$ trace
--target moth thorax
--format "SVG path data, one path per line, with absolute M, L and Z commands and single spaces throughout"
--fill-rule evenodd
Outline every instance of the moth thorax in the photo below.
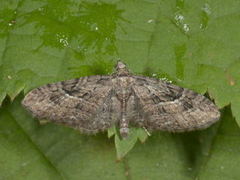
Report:
M 122 101 L 122 100 L 127 101 L 129 98 L 131 94 L 131 89 L 129 88 L 125 89 L 117 89 L 116 94 L 117 98 Z

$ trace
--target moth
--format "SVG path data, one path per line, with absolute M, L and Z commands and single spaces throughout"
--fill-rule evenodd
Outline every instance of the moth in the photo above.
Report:
M 27 94 L 22 102 L 23 106 L 39 119 L 47 119 L 52 122 L 63 124 L 79 130 L 83 133 L 88 134 L 94 134 L 100 131 L 104 131 L 113 126 L 119 127 L 121 137 L 126 138 L 129 134 L 129 127 L 139 127 L 144 128 L 149 131 L 159 130 L 173 132 L 181 132 L 197 130 L 206 128 L 220 119 L 220 112 L 213 102 L 204 96 L 188 89 L 180 87 L 166 81 L 149 77 L 133 75 L 122 61 L 118 61 L 115 72 L 111 75 L 99 75 L 83 77 L 78 78 L 45 85 L 41 87 L 34 89 Z

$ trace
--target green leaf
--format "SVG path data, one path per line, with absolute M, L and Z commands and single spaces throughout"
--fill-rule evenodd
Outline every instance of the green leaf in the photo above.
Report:
M 20 176 L 24 175 L 29 179 L 35 179 L 36 177 L 40 179 L 62 179 L 61 173 L 57 170 L 44 154 L 41 151 L 37 145 L 32 142 L 32 140 L 26 132 L 21 127 L 16 120 L 14 116 L 9 112 L 7 108 L 2 108 L 0 112 L 1 116 L 0 117 L 0 140 L 1 144 L 0 149 L 0 160 L 1 158 L 0 169 L 1 174 L 0 177 L 2 179 L 26 179 Z
M 143 143 L 144 143 L 147 138 L 148 134 L 143 129 L 139 128 L 130 128 L 129 136 L 126 138 L 121 138 L 119 134 L 117 132 L 115 127 L 114 133 L 110 132 L 113 130 L 108 131 L 108 136 L 111 135 L 115 134 L 115 143 L 117 154 L 117 159 L 120 160 L 133 148 L 138 139 Z
M 6 101 L 0 109 L 0 179 L 149 179 L 221 179 L 238 179 L 240 173 L 237 168 L 240 161 L 237 151 L 240 147 L 239 141 L 240 103 L 239 44 L 240 40 L 239 21 L 239 13 L 240 4 L 234 0 L 223 1 L 205 0 L 192 1 L 182 0 L 159 0 L 119 1 L 113 0 L 95 1 L 85 0 L 81 1 L 33 0 L 14 0 L 10 1 L 0 0 L 0 102 Z M 228 107 L 222 110 L 222 120 L 211 128 L 204 131 L 179 134 L 173 134 L 156 132 L 152 134 L 144 144 L 138 143 L 134 146 L 138 138 L 143 143 L 147 136 L 145 130 L 136 130 L 128 141 L 121 141 L 114 131 L 109 131 L 109 138 L 115 134 L 115 143 L 104 134 L 98 134 L 94 136 L 85 136 L 72 129 L 53 124 L 39 125 L 37 120 L 32 118 L 22 109 L 20 102 L 23 97 L 18 95 L 21 91 L 25 93 L 34 88 L 47 83 L 84 76 L 111 73 L 114 65 L 118 59 L 122 59 L 134 73 L 168 79 L 181 86 L 192 89 L 203 94 L 207 91 L 210 97 L 214 100 L 220 109 L 231 103 L 231 109 Z M 123 159 L 119 162 L 115 163 L 116 157 L 115 147 L 116 145 L 117 157 Z M 6 96 L 14 102 L 9 102 Z
M 33 178 L 66 179 L 76 179 L 80 178 L 87 179 L 122 179 L 126 176 L 135 179 L 154 179 L 160 176 L 164 179 L 193 179 L 197 178 L 204 179 L 217 179 L 220 177 L 223 179 L 235 179 L 239 174 L 237 163 L 240 163 L 240 159 L 238 155 L 238 150 L 240 146 L 239 128 L 231 115 L 230 106 L 222 111 L 222 120 L 207 130 L 181 134 L 159 133 L 153 133 L 144 144 L 138 143 L 128 155 L 119 162 L 116 162 L 115 150 L 114 143 L 104 135 L 91 136 L 81 135 L 78 131 L 62 126 L 58 126 L 51 123 L 44 125 L 40 125 L 36 119 L 31 118 L 27 112 L 20 106 L 21 96 L 12 103 L 6 102 L 0 112 L 0 152 L 1 156 L 0 175 L 0 179 L 19 179 L 19 177 L 33 179 Z
M 240 159 L 238 153 L 239 153 L 240 141 L 240 133 L 239 128 L 235 121 L 231 116 L 231 111 L 229 107 L 224 109 L 223 113 L 222 121 L 218 130 L 218 132 L 214 138 L 212 143 L 211 148 L 208 152 L 206 152 L 208 156 L 206 159 L 206 163 L 202 167 L 198 173 L 199 179 L 238 179 L 239 177 L 239 169 L 238 164 Z
M 91 136 L 81 135 L 78 131 L 62 126 L 57 126 L 51 123 L 44 125 L 40 125 L 36 119 L 31 118 L 27 112 L 21 107 L 20 102 L 23 96 L 19 96 L 12 104 L 10 102 L 6 102 L 0 112 L 0 162 L 0 179 L 77 179 L 81 178 L 86 179 L 113 179 L 111 178 L 121 179 L 125 177 L 124 172 L 124 165 L 121 163 L 116 163 L 116 157 L 114 143 L 108 139 L 106 135 Z

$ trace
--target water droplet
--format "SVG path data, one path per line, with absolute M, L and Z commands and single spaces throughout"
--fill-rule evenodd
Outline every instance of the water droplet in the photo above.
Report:
M 8 24 L 8 26 L 14 26 L 12 25 L 16 24 L 16 20 L 11 20 Z
M 202 9 L 202 11 L 206 12 L 209 16 L 211 14 L 211 10 L 209 4 L 205 3 Z
M 154 21 L 154 19 L 150 19 L 146 22 L 149 23 L 153 23 Z
M 62 34 L 57 34 L 57 38 L 60 43 L 65 47 L 67 47 L 69 45 L 68 41 L 68 37 L 66 35 Z
M 184 33 L 188 33 L 190 29 L 189 25 L 183 21 L 185 21 L 185 20 L 184 16 L 178 12 L 175 14 L 174 21 L 175 19 L 175 23 L 180 29 L 181 27 L 181 29 Z
M 96 23 L 91 24 L 91 27 L 90 27 L 92 31 L 98 31 L 99 29 L 99 28 Z
M 165 78 L 160 78 L 160 80 L 170 82 L 168 83 L 172 83 L 172 81 L 167 79 L 168 78 L 163 77 Z
M 202 12 L 201 15 L 201 19 L 200 28 L 202 29 L 206 29 L 208 24 L 209 18 L 210 13 L 211 15 L 211 9 L 210 7 L 206 2 L 202 8 L 201 7 Z
M 184 18 L 184 16 L 180 14 L 176 14 L 175 16 L 175 20 L 178 22 L 183 22 Z
M 183 28 L 185 32 L 188 32 L 190 29 L 189 25 L 187 24 L 183 24 Z

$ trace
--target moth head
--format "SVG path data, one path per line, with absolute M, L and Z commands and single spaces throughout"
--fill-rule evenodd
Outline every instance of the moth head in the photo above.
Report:
M 116 67 L 116 71 L 118 76 L 127 75 L 129 74 L 129 71 L 126 65 L 127 64 L 125 64 L 119 60 L 117 63 Z

